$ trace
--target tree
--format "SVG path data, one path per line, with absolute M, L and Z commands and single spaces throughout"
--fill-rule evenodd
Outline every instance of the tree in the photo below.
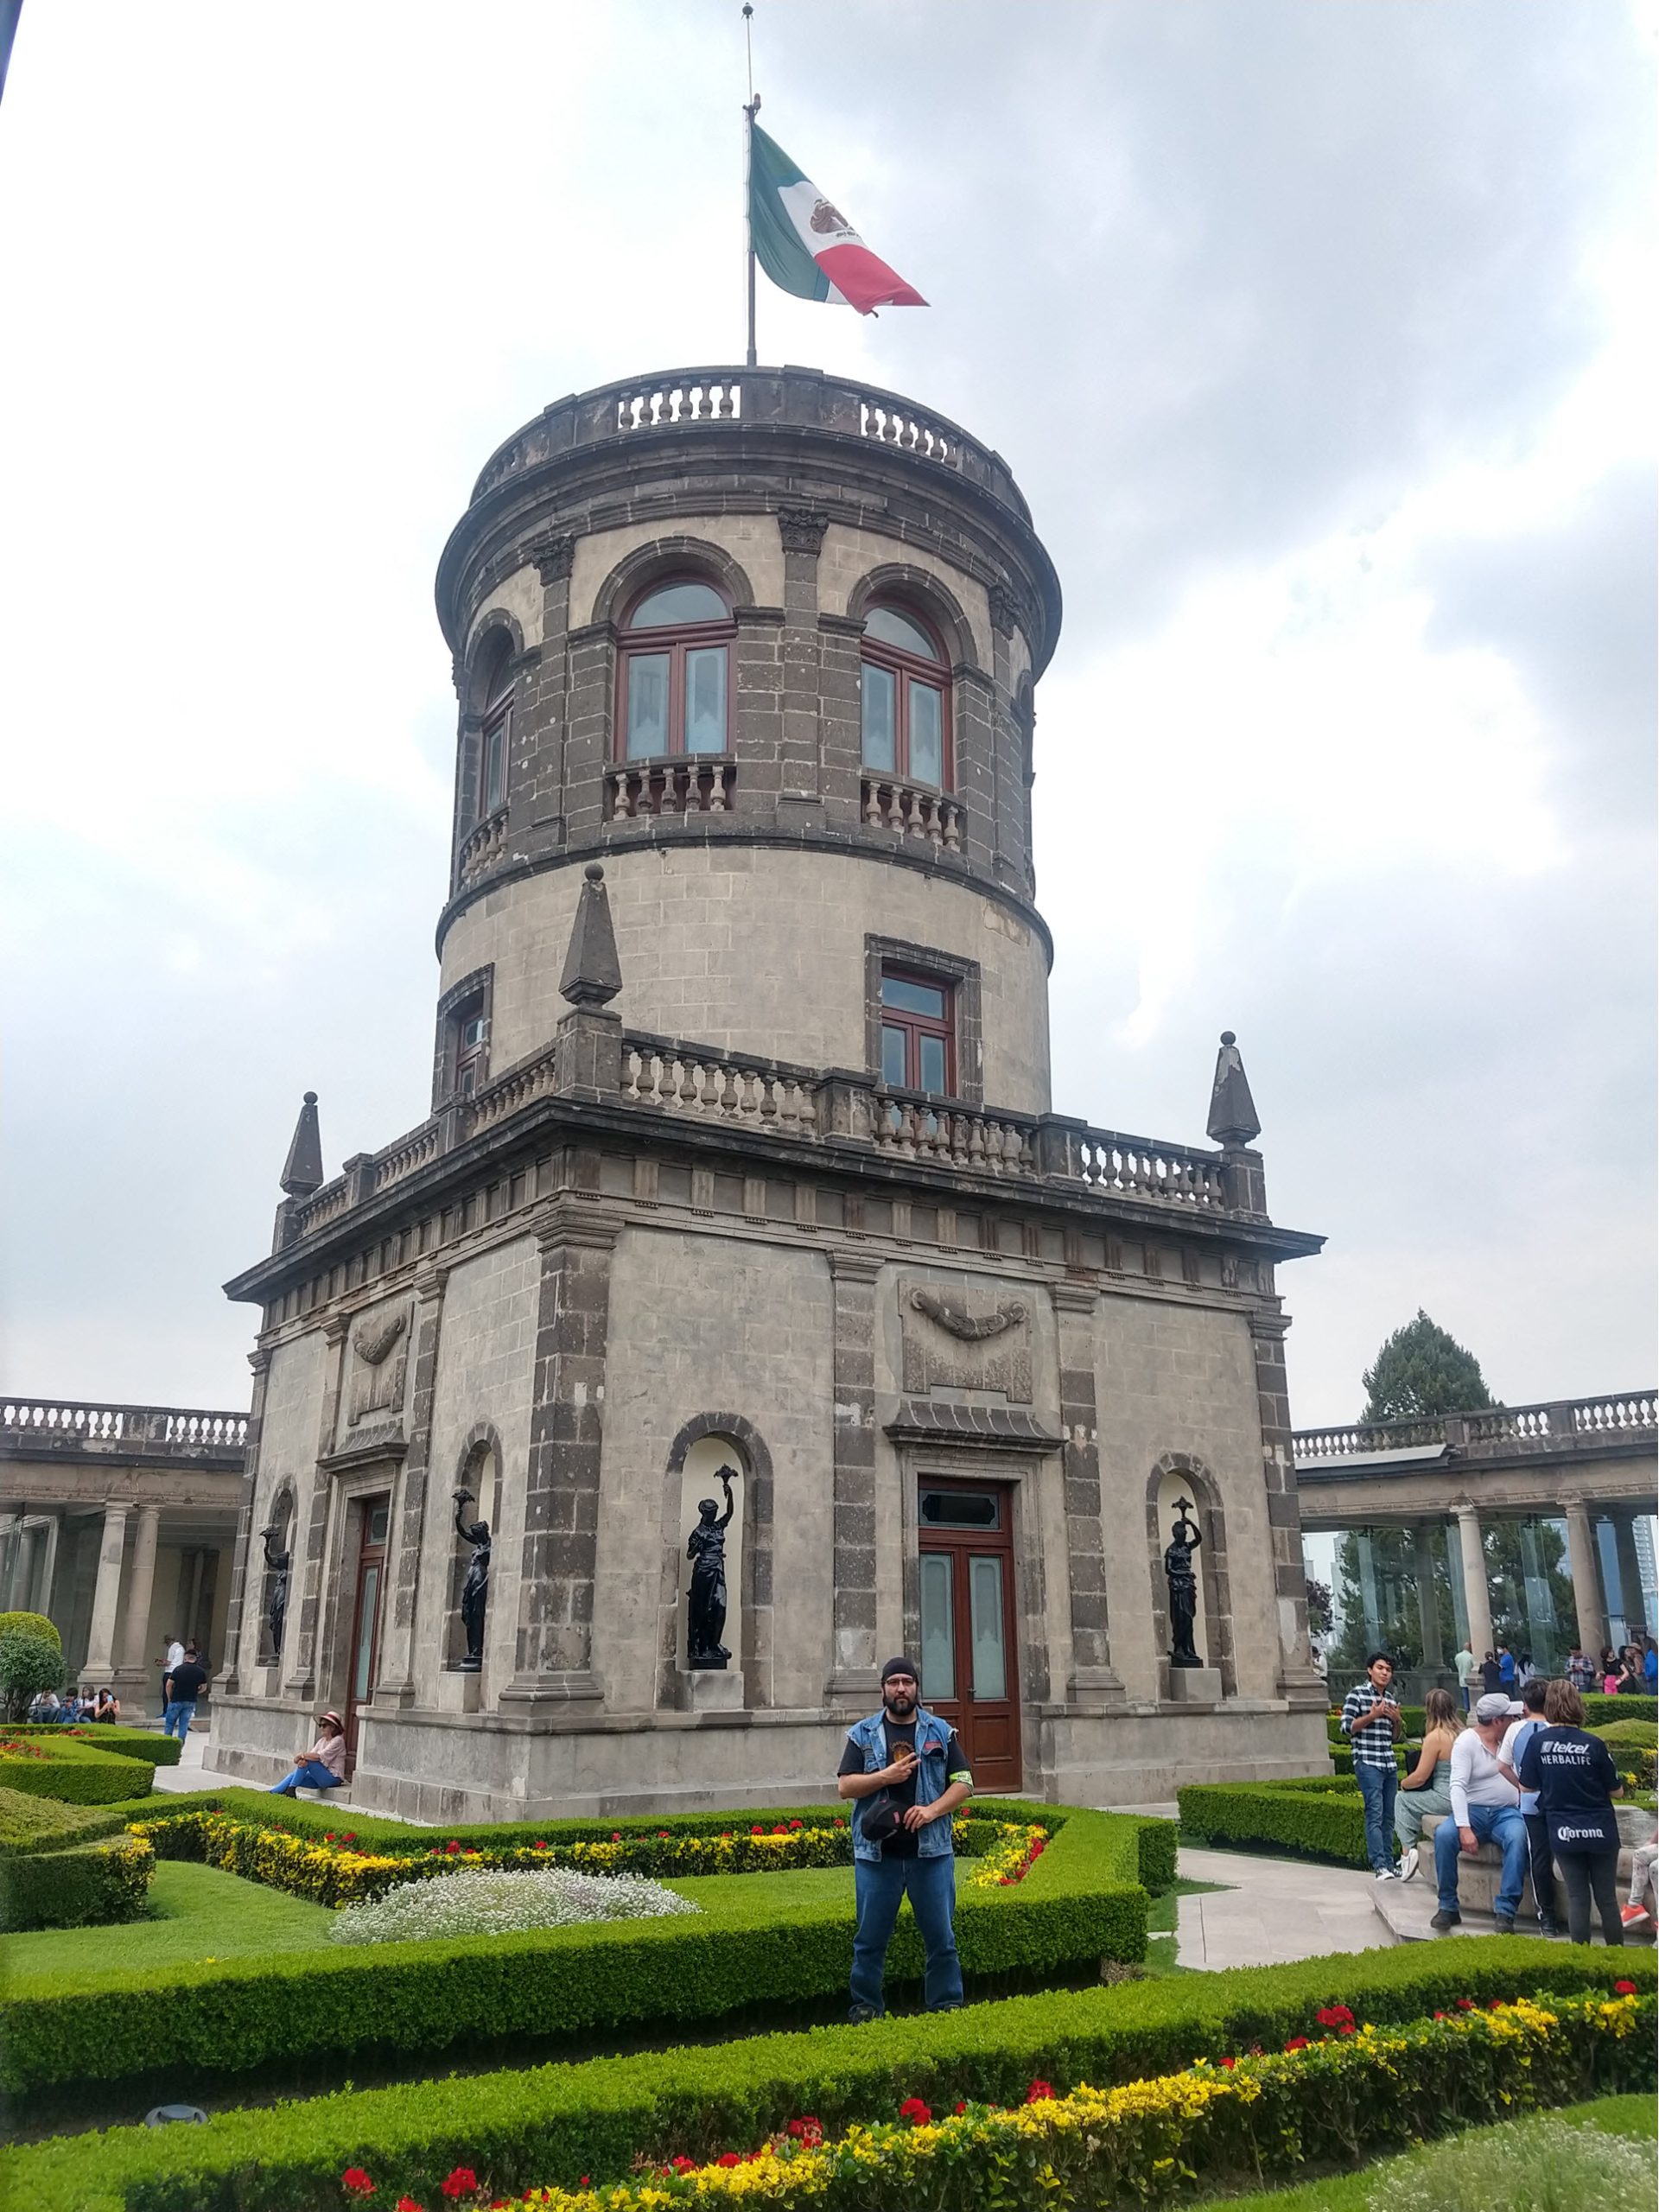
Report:
M 1438 1325 L 1420 1308 L 1414 1319 L 1393 1333 L 1382 1346 L 1374 1364 L 1362 1376 L 1369 1396 L 1360 1421 L 1368 1423 L 1427 1417 L 1488 1408 L 1494 1404 L 1476 1357 Z
M 58 1644 L 38 1634 L 24 1630 L 14 1630 L 0 1637 L 0 1694 L 3 1694 L 7 1719 L 15 1721 L 23 1719 L 35 1696 L 60 1688 L 66 1678 L 65 1663 Z
M 1315 1633 L 1328 1633 L 1332 1624 L 1333 1596 L 1329 1585 L 1311 1575 L 1306 1575 L 1306 1606 L 1310 1630 Z

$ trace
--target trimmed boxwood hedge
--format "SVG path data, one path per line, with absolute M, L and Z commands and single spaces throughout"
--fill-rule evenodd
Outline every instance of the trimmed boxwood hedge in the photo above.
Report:
M 184 1746 L 181 1738 L 124 1723 L 29 1723 L 5 1726 L 4 1733 L 18 1737 L 79 1742 L 94 1750 L 118 1753 L 146 1762 L 152 1767 L 177 1765 Z
M 24 1738 L 31 1751 L 38 1750 L 43 1756 L 0 1757 L 0 1783 L 9 1789 L 75 1804 L 93 1805 L 124 1802 L 143 1793 L 143 1786 L 135 1793 L 135 1759 L 92 1746 L 64 1733 L 48 1731 Z
M 156 1858 L 150 1846 L 138 1836 L 123 1834 L 71 1848 L 0 1857 L 0 1929 L 8 1932 L 109 1924 L 137 1917 L 143 1909 Z
M 53 1799 L 0 1787 L 0 1857 L 60 1848 L 116 1832 L 126 1824 L 124 1814 L 119 1810 L 71 1806 Z
M 1637 1694 L 1610 1695 L 1599 1693 L 1586 1694 L 1583 1699 L 1587 1726 L 1593 1727 L 1617 1721 L 1643 1719 L 1652 1721 L 1659 1719 L 1659 1697 Z
M 1261 1782 L 1185 1785 L 1178 1790 L 1181 1839 L 1195 1844 L 1253 1847 L 1361 1867 L 1369 1863 L 1365 1845 L 1363 1801 L 1351 1775 Z
M 306 2212 L 340 2202 L 340 2175 L 350 2164 L 370 2167 L 388 2204 L 401 2189 L 428 2205 L 442 2202 L 442 2179 L 458 2165 L 474 2166 L 493 2192 L 625 2176 L 636 2155 L 710 2157 L 727 2145 L 754 2142 L 808 2111 L 831 2130 L 892 2114 L 906 2095 L 947 2112 L 957 2099 L 1017 2103 L 1035 2075 L 1063 2094 L 1084 2080 L 1099 2087 L 1172 2071 L 1260 2043 L 1274 2049 L 1292 2035 L 1314 2033 L 1319 2007 L 1345 2003 L 1363 2022 L 1389 2023 L 1536 1991 L 1608 1990 L 1616 1974 L 1649 1992 L 1656 1983 L 1654 1955 L 1627 1951 L 1618 1956 L 1522 1936 L 1419 1946 L 972 2005 L 963 2011 L 561 2065 L 481 2074 L 228 2113 L 199 2126 L 156 2130 L 130 2126 L 0 2151 L 0 2196 L 35 2212 Z
M 154 2070 L 157 2051 L 184 2051 L 201 2071 L 233 2074 L 270 2063 L 371 2050 L 432 2051 L 512 2035 L 592 2034 L 644 2024 L 715 2020 L 752 2003 L 799 2003 L 844 1990 L 850 1969 L 855 1916 L 851 1896 L 793 1907 L 785 1916 L 760 1885 L 717 1894 L 697 1917 L 621 1922 L 520 1935 L 346 1948 L 81 1975 L 14 1975 L 0 2004 L 0 2087 L 16 2094 L 67 2082 L 121 2080 Z M 1015 1887 L 958 1891 L 957 1936 L 965 1974 L 978 1978 L 1017 1974 L 1059 1978 L 1108 1959 L 1135 1962 L 1145 1955 L 1147 1904 L 1143 1867 L 1164 1887 L 1173 1870 L 1173 1824 L 1129 1815 L 988 1799 L 976 1808 L 988 1815 L 1043 1820 L 1053 1841 Z M 894 1985 L 920 1980 L 924 1954 L 914 1921 L 906 1917 L 894 1936 L 889 1969 Z M 225 1792 L 230 1799 L 272 1807 L 259 1793 Z M 593 1823 L 550 1823 L 544 1836 Z M 423 1851 L 441 1831 L 414 1830 Z

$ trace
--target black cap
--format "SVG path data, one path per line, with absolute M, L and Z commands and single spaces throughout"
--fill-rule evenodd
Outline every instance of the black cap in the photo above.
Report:
M 889 1678 L 896 1675 L 907 1675 L 919 1682 L 919 1673 L 916 1663 L 907 1657 L 900 1656 L 890 1659 L 881 1669 L 880 1682 L 884 1686 Z

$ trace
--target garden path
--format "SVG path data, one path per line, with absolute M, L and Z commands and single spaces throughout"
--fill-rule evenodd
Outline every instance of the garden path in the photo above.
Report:
M 1185 1879 L 1227 1885 L 1216 1891 L 1179 1898 L 1176 1960 L 1184 1967 L 1203 1970 L 1273 1964 L 1339 1951 L 1354 1952 L 1391 1945 L 1395 1939 L 1373 1908 L 1374 1878 L 1369 1872 L 1245 1853 L 1182 1847 L 1178 1853 L 1178 1872 Z

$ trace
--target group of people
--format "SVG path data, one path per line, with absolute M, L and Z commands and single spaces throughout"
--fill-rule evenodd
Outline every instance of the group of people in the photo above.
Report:
M 32 1722 L 80 1725 L 87 1723 L 111 1723 L 119 1719 L 120 1704 L 110 1689 L 86 1687 L 77 1690 L 72 1688 L 60 1696 L 55 1692 L 41 1693 L 30 1704 L 28 1718 Z
M 169 1631 L 165 1656 L 160 1663 L 162 1675 L 163 1733 L 175 1736 L 181 1744 L 188 1737 L 195 1716 L 197 1703 L 210 1677 L 203 1656 L 194 1641 L 181 1643 Z
M 1567 1662 L 1567 1676 L 1581 1693 L 1598 1690 L 1605 1694 L 1655 1694 L 1659 1692 L 1659 1648 L 1651 1634 L 1617 1649 L 1606 1644 L 1594 1658 L 1575 1646 Z
M 1617 1876 L 1620 1838 L 1614 1798 L 1623 1785 L 1606 1745 L 1586 1729 L 1581 1692 L 1569 1678 L 1533 1679 L 1521 1685 L 1518 1699 L 1500 1689 L 1482 1691 L 1467 1723 L 1450 1692 L 1433 1688 L 1425 1700 L 1425 1732 L 1418 1759 L 1402 1782 L 1395 1749 L 1404 1732 L 1402 1710 L 1392 1694 L 1394 1667 L 1389 1655 L 1376 1651 L 1368 1658 L 1366 1680 L 1348 1691 L 1341 1713 L 1364 1805 L 1368 1857 L 1377 1881 L 1412 1880 L 1419 1870 L 1422 1827 L 1430 1815 L 1443 1815 L 1432 1841 L 1439 1906 L 1429 1924 L 1441 1934 L 1459 1925 L 1459 1860 L 1491 1842 L 1503 1862 L 1493 1915 L 1497 1932 L 1512 1933 L 1529 1872 L 1541 1933 L 1560 1935 L 1555 1868 L 1565 1892 L 1567 1933 L 1574 1942 L 1589 1942 L 1592 1897 L 1606 1942 L 1622 1945 L 1627 1929 L 1646 1928 L 1653 1917 L 1652 1889 L 1659 1834 L 1636 1852 L 1630 1900 L 1620 1907 Z M 1396 1835 L 1403 1853 L 1396 1867 L 1393 1850 Z

